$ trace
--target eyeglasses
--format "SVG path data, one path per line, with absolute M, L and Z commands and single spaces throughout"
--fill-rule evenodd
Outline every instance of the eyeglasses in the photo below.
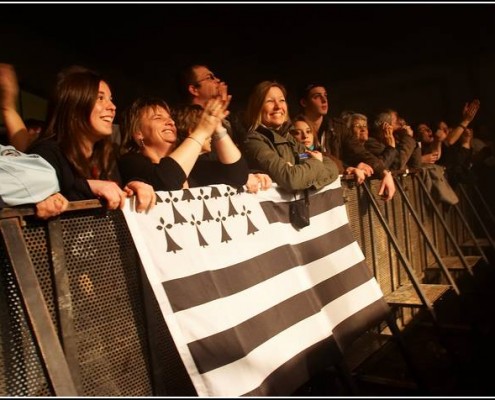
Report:
M 366 129 L 368 128 L 367 124 L 353 124 L 353 126 L 352 124 L 353 128 L 362 129 Z
M 202 82 L 207 80 L 212 81 L 216 80 L 217 78 L 213 73 L 209 73 L 206 77 L 201 79 L 196 82 L 196 84 L 198 84 Z

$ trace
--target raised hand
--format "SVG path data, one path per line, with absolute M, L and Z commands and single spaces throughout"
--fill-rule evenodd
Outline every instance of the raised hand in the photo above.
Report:
M 480 106 L 480 102 L 479 99 L 474 99 L 469 103 L 465 103 L 462 114 L 463 120 L 463 121 L 468 123 L 472 122 L 478 111 Z
M 16 107 L 16 101 L 19 91 L 17 79 L 15 71 L 12 65 L 2 63 L 0 66 L 0 107 Z

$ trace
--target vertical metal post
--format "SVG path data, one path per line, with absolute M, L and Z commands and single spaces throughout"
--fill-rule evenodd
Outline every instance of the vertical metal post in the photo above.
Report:
M 76 389 L 72 376 L 54 325 L 45 302 L 41 288 L 25 242 L 18 218 L 0 219 L 0 227 L 15 275 L 34 335 L 37 344 L 40 350 L 51 383 L 56 396 L 78 396 L 79 394 Z

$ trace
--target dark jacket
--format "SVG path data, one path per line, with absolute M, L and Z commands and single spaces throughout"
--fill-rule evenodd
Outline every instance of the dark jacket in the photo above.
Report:
M 368 141 L 365 142 L 365 148 L 377 157 L 382 160 L 387 169 L 396 170 L 403 170 L 407 168 L 421 168 L 421 151 L 414 139 L 406 133 L 404 132 L 396 137 L 396 147 L 394 148 L 383 143 L 373 137 L 369 137 Z
M 384 164 L 387 169 L 394 169 L 394 164 L 398 163 L 399 153 L 396 148 L 387 145 L 379 141 L 373 137 L 369 137 L 367 141 L 364 144 L 365 148 L 370 152 L 383 161 Z
M 72 166 L 67 158 L 60 148 L 57 142 L 53 139 L 46 139 L 34 143 L 29 149 L 29 153 L 34 154 L 38 154 L 46 160 L 52 165 L 56 172 L 60 187 L 60 191 L 69 201 L 86 200 L 96 198 L 91 189 L 86 178 L 80 176 L 76 170 Z M 119 185 L 120 183 L 120 177 L 115 166 L 112 175 Z
M 421 160 L 421 150 L 414 138 L 407 134 L 407 132 L 400 130 L 399 132 L 395 133 L 396 137 L 396 147 L 399 153 L 399 163 L 396 163 L 391 169 L 403 170 L 407 168 L 420 168 L 422 163 Z
M 331 119 L 324 115 L 322 123 L 318 131 L 318 137 L 324 149 L 324 151 L 342 160 L 345 166 L 351 166 L 356 167 L 360 162 L 364 162 L 372 167 L 374 171 L 374 176 L 383 177 L 383 172 L 386 168 L 382 160 L 381 160 L 361 145 L 356 136 L 346 126 L 342 119 L 334 118 Z M 324 141 L 322 138 L 324 135 Z
M 329 157 L 323 156 L 323 162 L 313 158 L 299 160 L 299 155 L 306 152 L 305 146 L 295 140 L 289 132 L 291 125 L 287 122 L 278 132 L 260 125 L 256 130 L 249 132 L 243 144 L 243 152 L 251 169 L 268 174 L 278 185 L 286 190 L 292 191 L 310 188 L 318 189 L 334 181 L 339 176 L 336 164 Z

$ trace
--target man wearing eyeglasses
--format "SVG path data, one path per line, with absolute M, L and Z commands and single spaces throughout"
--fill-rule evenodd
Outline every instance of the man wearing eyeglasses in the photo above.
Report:
M 312 83 L 304 87 L 299 94 L 299 104 L 302 109 L 302 113 L 314 126 L 321 144 L 324 153 L 331 155 L 341 160 L 346 165 L 358 168 L 363 170 L 367 176 L 373 176 L 381 178 L 382 182 L 378 194 L 385 200 L 391 200 L 395 192 L 395 185 L 390 171 L 386 169 L 384 163 L 374 155 L 361 146 L 356 136 L 354 135 L 346 128 L 345 123 L 342 119 L 328 117 L 329 104 L 327 92 L 325 86 L 319 83 Z
M 207 101 L 213 97 L 227 93 L 228 88 L 226 83 L 216 76 L 206 65 L 199 64 L 195 64 L 185 68 L 180 72 L 179 83 L 179 92 L 185 97 L 185 104 L 198 104 L 204 108 Z M 236 123 L 235 118 L 232 113 L 225 119 L 222 122 L 227 131 L 234 141 L 234 143 L 239 144 L 242 137 L 241 129 L 241 125 Z
M 206 65 L 198 64 L 194 64 L 182 70 L 179 77 L 179 90 L 185 98 L 186 104 L 194 104 L 199 105 L 204 108 L 209 99 L 218 96 L 227 96 L 228 92 L 227 84 L 219 79 Z M 222 120 L 222 124 L 234 142 L 238 147 L 244 137 L 244 130 L 241 123 L 231 111 L 228 117 Z M 256 193 L 259 189 L 264 190 L 268 189 L 272 185 L 272 180 L 267 174 L 259 173 L 250 173 L 246 185 L 249 192 Z M 215 159 L 216 154 L 213 150 L 208 156 Z
M 182 71 L 182 84 L 185 90 L 185 93 L 188 100 L 187 103 L 200 105 L 204 107 L 208 100 L 213 97 L 221 94 L 221 90 L 226 90 L 226 84 L 216 77 L 212 71 L 207 66 L 201 65 L 192 65 Z

